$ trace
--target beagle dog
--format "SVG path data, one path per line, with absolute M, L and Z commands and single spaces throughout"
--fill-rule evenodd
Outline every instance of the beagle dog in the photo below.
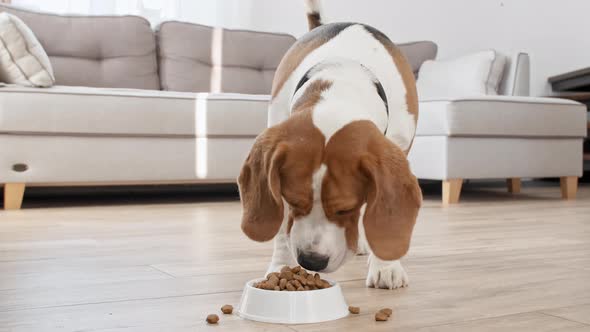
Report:
M 410 170 L 406 157 L 414 137 L 418 113 L 417 91 L 411 67 L 398 48 L 381 32 L 365 24 L 347 23 L 322 24 L 318 0 L 306 0 L 310 30 L 290 48 L 282 60 L 274 77 L 269 114 L 269 128 L 258 136 L 243 166 L 238 181 L 243 208 L 242 231 L 254 241 L 274 240 L 274 251 L 268 272 L 276 271 L 285 265 L 300 265 L 310 271 L 334 272 L 353 254 L 369 254 L 369 268 L 366 283 L 369 287 L 393 289 L 406 286 L 409 278 L 398 260 L 407 253 L 422 197 L 417 180 Z

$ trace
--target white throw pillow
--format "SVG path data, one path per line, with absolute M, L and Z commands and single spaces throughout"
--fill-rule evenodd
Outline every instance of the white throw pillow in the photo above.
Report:
M 457 58 L 445 60 L 430 60 L 423 63 L 419 71 L 417 83 L 418 93 L 420 100 L 428 100 L 483 95 L 497 95 L 506 62 L 506 58 L 493 50 L 487 50 L 462 56 Z
M 55 80 L 50 61 L 45 51 L 29 27 L 20 19 L 13 15 L 4 12 L 0 14 L 0 81 L 6 83 L 26 86 L 47 87 L 52 86 Z

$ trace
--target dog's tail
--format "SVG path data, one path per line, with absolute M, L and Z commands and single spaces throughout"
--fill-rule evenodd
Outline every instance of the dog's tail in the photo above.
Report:
M 309 30 L 311 30 L 317 27 L 322 25 L 321 11 L 320 0 L 305 0 Z

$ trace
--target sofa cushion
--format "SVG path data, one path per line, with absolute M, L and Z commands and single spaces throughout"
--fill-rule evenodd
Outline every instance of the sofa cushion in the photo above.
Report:
M 519 52 L 507 57 L 507 61 L 505 70 L 500 88 L 500 94 L 504 95 L 521 96 L 530 96 L 530 57 L 527 53 Z
M 178 137 L 254 137 L 266 128 L 268 96 L 233 94 L 185 93 L 180 92 L 72 87 L 56 86 L 45 89 L 9 86 L 0 88 L 0 133 L 43 135 L 103 136 Z
M 412 42 L 396 44 L 405 56 L 410 64 L 414 73 L 415 77 L 418 77 L 419 70 L 423 63 L 428 60 L 434 60 L 437 54 L 438 48 L 437 44 L 431 41 L 419 41 L 415 42 Z
M 419 107 L 420 111 L 416 136 L 464 136 L 481 137 L 486 136 L 509 137 L 584 137 L 586 133 L 586 110 L 585 106 L 576 102 L 561 99 L 505 96 L 481 96 L 481 97 L 428 101 L 421 101 Z
M 210 91 L 215 92 L 232 92 L 254 94 L 269 94 L 274 73 L 284 54 L 296 39 L 290 35 L 215 28 L 196 24 L 172 21 L 167 21 L 160 25 L 157 33 L 158 37 L 161 85 L 163 90 L 198 92 Z
M 25 23 L 16 16 L 3 12 L 0 15 L 0 81 L 7 83 L 12 83 L 27 86 L 47 87 L 53 85 L 55 81 L 50 61 L 46 53 L 32 31 L 27 27 Z
M 506 61 L 506 58 L 493 50 L 487 50 L 465 55 L 456 58 L 443 60 L 431 60 L 424 62 L 420 69 L 417 85 L 420 100 L 426 100 L 438 98 L 453 98 L 465 96 L 480 95 L 497 95 L 499 88 Z
M 159 89 L 155 35 L 148 21 L 140 16 L 66 16 L 35 12 L 0 4 L 0 12 L 6 12 L 17 16 L 29 26 L 44 48 L 50 59 L 58 85 L 123 88 Z

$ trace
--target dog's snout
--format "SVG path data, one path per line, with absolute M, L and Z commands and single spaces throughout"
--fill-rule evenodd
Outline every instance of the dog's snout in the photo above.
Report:
M 327 266 L 329 262 L 329 257 L 324 256 L 311 253 L 299 252 L 297 260 L 300 265 L 307 270 L 314 271 L 320 271 L 324 270 Z

